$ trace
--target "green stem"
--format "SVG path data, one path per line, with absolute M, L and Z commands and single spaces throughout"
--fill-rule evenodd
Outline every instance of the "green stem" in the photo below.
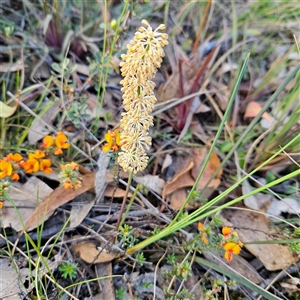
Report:
M 121 222 L 122 217 L 125 207 L 127 199 L 128 194 L 130 189 L 131 181 L 132 183 L 133 172 L 130 172 L 129 174 L 127 186 L 125 194 L 123 200 L 119 215 L 118 220 L 116 226 L 116 231 L 118 232 Z
M 140 184 L 138 184 L 134 191 L 134 194 L 133 194 L 127 207 L 123 217 L 120 223 L 119 227 L 121 227 L 125 221 L 127 216 L 134 201 L 136 197 L 137 193 L 139 189 Z

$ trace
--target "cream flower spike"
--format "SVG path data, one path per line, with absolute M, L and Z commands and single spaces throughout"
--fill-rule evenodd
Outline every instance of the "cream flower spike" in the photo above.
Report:
M 145 151 L 150 149 L 151 143 L 151 138 L 149 135 L 149 127 L 153 125 L 153 118 L 151 115 L 156 99 L 154 92 L 155 83 L 152 80 L 161 64 L 164 55 L 163 47 L 168 44 L 168 35 L 159 31 L 165 29 L 165 25 L 161 24 L 154 31 L 146 19 L 141 21 L 147 28 L 141 26 L 135 34 L 134 38 L 127 47 L 127 53 L 121 56 L 123 61 L 120 63 L 121 73 L 124 78 L 120 83 L 124 86 L 121 90 L 123 94 L 123 105 L 125 110 L 122 114 L 120 123 L 121 133 L 121 150 L 118 155 L 118 163 L 124 170 L 136 173 L 145 169 L 149 159 Z

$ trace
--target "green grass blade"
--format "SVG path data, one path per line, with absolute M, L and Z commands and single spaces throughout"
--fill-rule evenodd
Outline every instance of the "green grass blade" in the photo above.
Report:
M 236 273 L 232 272 L 206 260 L 196 256 L 195 261 L 200 264 L 205 265 L 215 270 L 220 273 L 225 275 L 229 277 L 229 278 L 238 282 L 246 287 L 250 288 L 252 291 L 256 292 L 267 299 L 272 300 L 278 300 L 282 299 L 261 288 L 261 287 L 255 284 L 246 278 L 242 275 L 236 272 Z
M 226 111 L 225 111 L 223 119 L 222 119 L 214 140 L 206 158 L 203 164 L 195 182 L 187 197 L 187 198 L 177 214 L 174 219 L 169 226 L 169 227 L 176 222 L 176 221 L 191 198 L 200 180 L 209 161 L 212 153 L 219 138 L 223 130 L 224 125 L 231 111 L 232 106 L 234 102 L 239 86 L 245 72 L 247 64 L 249 60 L 250 55 L 249 53 L 246 57 L 238 77 L 230 98 Z M 218 174 L 216 173 L 211 177 L 213 178 Z M 202 194 L 200 193 L 199 197 Z

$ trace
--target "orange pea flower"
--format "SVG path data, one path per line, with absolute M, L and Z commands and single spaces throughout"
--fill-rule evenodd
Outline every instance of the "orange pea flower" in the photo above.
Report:
M 19 177 L 18 173 L 12 173 L 11 178 L 12 180 L 17 181 L 20 179 L 20 175 Z
M 23 165 L 23 166 L 25 173 L 29 173 L 38 172 L 39 170 L 39 161 L 37 159 L 33 158 L 29 158 Z M 29 155 L 30 157 L 30 154 Z
M 66 180 L 64 183 L 64 188 L 67 189 L 73 189 L 73 185 L 70 180 Z
M 61 149 L 59 150 L 63 149 L 66 149 L 70 147 L 70 145 L 71 144 L 67 143 L 67 139 L 66 135 L 62 132 L 58 132 L 55 139 L 56 150 Z M 57 151 L 59 152 L 61 151 Z
M 54 141 L 54 138 L 51 136 L 46 136 L 43 138 L 43 142 L 41 146 L 44 148 L 49 148 L 53 145 Z
M 222 228 L 222 233 L 224 237 L 228 237 L 230 234 L 232 230 L 232 228 L 226 226 Z
M 24 158 L 18 153 L 16 153 L 14 154 L 10 153 L 2 160 L 6 161 L 19 162 Z
M 49 159 L 45 159 L 41 160 L 39 167 L 40 170 L 47 174 L 50 174 L 52 172 L 52 168 L 50 168 L 51 164 L 51 160 Z
M 208 235 L 204 226 L 203 223 L 199 222 L 198 223 L 198 230 L 199 230 L 201 234 L 201 238 L 204 244 L 208 244 Z
M 231 242 L 224 244 L 225 255 L 224 253 L 224 255 L 225 259 L 229 262 L 232 261 L 233 257 L 233 254 L 239 255 L 241 249 L 239 245 L 235 243 Z
M 2 179 L 8 176 L 12 176 L 11 175 L 13 171 L 13 167 L 11 163 L 3 160 L 0 160 L 0 179 Z
M 9 163 L 10 165 L 5 165 L 8 166 L 9 166 L 8 168 L 10 171 L 10 167 L 11 164 L 12 169 L 12 173 L 10 175 L 8 174 L 5 176 L 11 176 L 11 179 L 16 181 L 20 179 L 20 177 L 17 173 L 13 172 L 17 170 L 22 166 L 23 161 L 23 157 L 18 153 L 12 154 L 14 153 L 9 153 L 3 159 L 3 161 Z M 4 176 L 4 174 L 3 172 L 0 176 Z
M 120 135 L 119 129 L 115 129 L 113 132 L 110 130 L 106 133 L 104 137 L 107 143 L 102 147 L 102 151 L 104 152 L 108 152 L 109 150 L 113 150 L 111 151 L 116 152 L 119 148 L 121 144 Z
M 45 157 L 45 153 L 41 150 L 36 150 L 35 153 L 31 153 L 28 155 L 29 159 L 35 159 L 37 160 Z

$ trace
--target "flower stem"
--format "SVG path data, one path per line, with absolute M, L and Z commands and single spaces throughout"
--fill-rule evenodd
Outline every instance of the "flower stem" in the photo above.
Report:
M 129 174 L 127 187 L 126 190 L 123 200 L 119 215 L 118 220 L 116 226 L 116 231 L 118 232 L 121 222 L 122 217 L 125 207 L 126 202 L 132 180 L 133 172 L 130 172 Z

